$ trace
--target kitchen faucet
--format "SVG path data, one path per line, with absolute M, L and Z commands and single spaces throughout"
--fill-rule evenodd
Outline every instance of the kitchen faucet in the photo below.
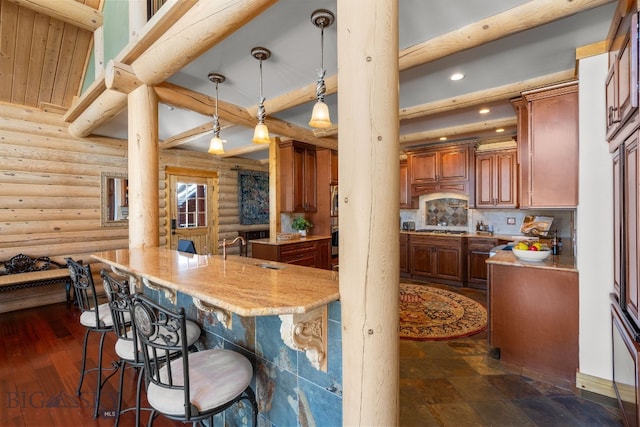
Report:
M 246 252 L 246 240 L 241 236 L 239 236 L 229 243 L 228 244 L 226 239 L 223 239 L 223 241 L 221 245 L 220 245 L 223 249 L 223 259 L 226 260 L 227 258 L 226 251 L 226 247 L 229 246 L 233 245 L 238 241 L 240 241 L 240 256 L 242 253 L 242 246 L 245 246 L 245 254 Z

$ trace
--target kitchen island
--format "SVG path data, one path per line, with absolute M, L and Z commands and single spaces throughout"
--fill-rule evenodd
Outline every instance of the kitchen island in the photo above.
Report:
M 489 321 L 488 334 L 490 354 L 522 370 L 523 375 L 538 376 L 559 386 L 570 389 L 575 386 L 578 366 L 578 273 L 573 255 L 551 255 L 545 261 L 531 262 L 519 260 L 512 251 L 502 250 L 487 261 L 488 269 L 488 307 Z
M 329 270 L 331 269 L 331 236 L 317 236 L 313 235 L 304 237 L 287 240 L 280 240 L 276 238 L 257 239 L 250 242 L 252 246 L 252 256 L 256 258 L 290 264 L 306 266 Z
M 94 253 L 92 257 L 107 264 L 117 273 L 127 275 L 138 291 L 143 292 L 167 307 L 184 307 L 188 317 L 198 322 L 203 330 L 200 345 L 209 348 L 227 348 L 242 352 L 254 362 L 256 387 L 261 423 L 268 425 L 300 425 L 309 420 L 315 420 L 316 425 L 342 425 L 342 399 L 342 348 L 338 276 L 335 272 L 229 255 L 226 260 L 221 256 L 196 255 L 162 248 L 127 249 Z M 231 417 L 230 425 L 242 425 L 242 419 L 227 410 L 225 416 Z

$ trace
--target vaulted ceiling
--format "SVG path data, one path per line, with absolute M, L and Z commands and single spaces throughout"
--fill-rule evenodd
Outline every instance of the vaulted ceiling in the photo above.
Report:
M 604 43 L 618 2 L 607 0 L 455 0 L 400 0 L 399 7 L 401 148 L 407 148 L 437 142 L 445 135 L 449 141 L 510 139 L 515 134 L 515 115 L 509 100 L 521 91 L 576 78 L 576 48 L 589 54 L 604 51 Z M 326 69 L 328 94 L 326 99 L 335 126 L 326 131 L 314 132 L 307 124 L 314 101 L 315 83 L 320 61 L 320 31 L 310 21 L 310 14 L 319 7 L 337 12 L 336 0 L 279 0 L 258 9 L 252 19 L 219 27 L 219 39 L 212 37 L 201 55 L 181 59 L 182 67 L 168 76 L 157 90 L 162 103 L 159 109 L 159 138 L 161 148 L 207 151 L 216 89 L 206 76 L 211 72 L 224 74 L 227 80 L 219 86 L 222 132 L 226 154 L 265 160 L 267 151 L 250 143 L 259 89 L 259 63 L 250 54 L 251 48 L 264 45 L 273 55 L 263 63 L 263 93 L 272 136 L 300 139 L 319 144 L 335 142 L 339 124 L 337 106 L 337 22 L 324 30 L 324 65 Z M 80 91 L 92 46 L 93 31 L 102 25 L 101 0 L 0 0 L 0 101 L 60 113 L 72 123 L 78 115 L 68 113 Z M 154 19 L 166 30 L 174 20 L 190 18 L 188 10 L 205 1 L 223 10 L 230 1 L 199 0 L 169 0 Z M 93 134 L 127 138 L 126 108 L 90 130 Z M 142 29 L 149 45 L 161 35 Z M 466 78 L 453 82 L 447 78 L 454 72 L 463 72 Z M 482 106 L 491 111 L 483 116 L 477 113 Z M 172 9 L 174 14 L 163 15 L 163 9 Z M 497 135 L 496 128 L 503 128 L 504 132 Z

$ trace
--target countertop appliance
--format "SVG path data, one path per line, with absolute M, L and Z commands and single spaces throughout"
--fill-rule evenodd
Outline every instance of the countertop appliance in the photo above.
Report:
M 415 222 L 413 221 L 404 221 L 402 224 L 402 231 L 415 231 Z

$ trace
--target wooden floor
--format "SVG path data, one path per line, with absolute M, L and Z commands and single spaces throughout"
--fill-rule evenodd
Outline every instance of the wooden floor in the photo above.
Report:
M 75 394 L 79 378 L 84 327 L 79 324 L 79 311 L 75 306 L 67 307 L 65 302 L 36 308 L 0 314 L 0 426 L 61 426 L 114 426 L 114 418 L 109 414 L 116 410 L 118 375 L 114 376 L 103 388 L 101 401 L 100 416 L 93 420 L 96 372 L 86 374 L 81 396 Z M 125 388 L 123 408 L 134 406 L 136 378 L 134 370 L 128 369 L 125 374 Z M 116 357 L 114 351 L 115 335 L 110 332 L 105 340 L 103 365 L 108 367 Z M 89 340 L 88 366 L 96 366 L 98 334 L 92 333 Z M 121 417 L 120 426 L 131 426 L 135 424 L 134 414 L 132 410 Z M 184 425 L 159 416 L 153 426 Z M 142 421 L 146 423 L 148 416 L 148 412 L 142 414 Z

